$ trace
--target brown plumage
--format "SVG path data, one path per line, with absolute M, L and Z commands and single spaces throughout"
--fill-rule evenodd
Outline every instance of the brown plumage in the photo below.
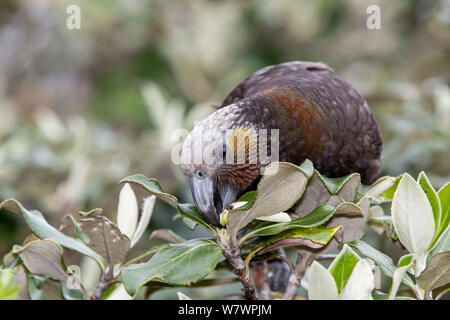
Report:
M 258 153 L 249 152 L 253 143 L 259 147 L 258 129 L 267 129 L 270 137 L 270 129 L 279 129 L 279 160 L 299 164 L 309 158 L 320 173 L 330 177 L 338 177 L 354 172 L 360 172 L 364 184 L 370 184 L 379 176 L 381 160 L 382 143 L 377 125 L 366 102 L 353 87 L 340 78 L 332 74 L 333 70 L 323 63 L 303 62 L 295 61 L 267 67 L 256 72 L 240 83 L 226 98 L 220 109 L 198 123 L 185 140 L 182 150 L 182 169 L 190 179 L 194 200 L 201 211 L 210 222 L 217 224 L 217 215 L 255 182 L 260 175 L 261 169 L 268 163 L 261 163 Z M 237 164 L 236 160 L 240 156 L 246 159 L 245 163 Z M 200 150 L 204 153 L 196 158 L 192 155 Z M 244 140 L 236 138 L 245 135 Z

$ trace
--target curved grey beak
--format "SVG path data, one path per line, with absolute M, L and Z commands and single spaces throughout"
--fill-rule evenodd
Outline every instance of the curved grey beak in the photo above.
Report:
M 206 175 L 200 178 L 192 174 L 189 178 L 192 196 L 196 206 L 204 218 L 210 223 L 216 226 L 219 226 L 219 215 L 237 199 L 238 191 L 234 188 L 227 184 L 221 187 L 216 185 L 212 178 Z

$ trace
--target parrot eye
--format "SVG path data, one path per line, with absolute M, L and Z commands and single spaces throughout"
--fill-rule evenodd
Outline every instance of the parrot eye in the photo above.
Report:
M 202 179 L 206 176 L 205 172 L 203 170 L 199 169 L 198 169 L 196 170 L 195 170 L 194 174 L 197 178 Z

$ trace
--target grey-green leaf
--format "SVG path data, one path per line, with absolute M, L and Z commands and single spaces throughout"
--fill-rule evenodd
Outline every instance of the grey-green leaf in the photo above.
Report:
M 209 274 L 215 267 L 219 261 L 222 252 L 221 247 L 213 241 L 204 239 L 195 239 L 178 244 L 173 244 L 165 246 L 154 255 L 148 262 L 127 267 L 122 270 L 122 281 L 126 290 L 130 295 L 134 295 L 141 286 L 154 279 L 158 279 L 163 282 L 173 285 L 186 286 L 198 282 Z
M 108 261 L 108 264 L 112 266 L 123 261 L 128 253 L 130 246 L 130 239 L 125 235 L 121 233 L 118 227 L 107 218 L 102 215 L 92 214 L 85 218 L 81 218 L 78 223 L 82 231 L 90 240 L 88 246 Z
M 373 260 L 378 266 L 383 274 L 392 278 L 396 267 L 393 262 L 391 258 L 383 253 L 377 250 L 365 242 L 360 240 L 358 240 L 347 243 L 351 246 L 357 249 L 360 253 L 369 258 Z M 402 281 L 410 287 L 414 288 L 414 282 L 408 274 L 404 274 Z
M 59 281 L 66 281 L 69 276 L 64 269 L 61 263 L 63 250 L 58 244 L 51 240 L 36 240 L 28 243 L 18 251 L 14 252 L 20 256 L 26 268 L 32 273 L 46 276 Z
M 432 256 L 426 268 L 422 273 L 417 279 L 418 284 L 422 288 L 428 293 L 432 290 L 450 284 L 450 251 L 445 251 Z
M 264 174 L 259 183 L 257 189 L 257 197 L 252 207 L 246 210 L 239 208 L 232 210 L 228 213 L 228 222 L 227 226 L 231 238 L 235 239 L 237 232 L 257 217 L 268 216 L 287 210 L 292 207 L 303 194 L 308 178 L 306 174 L 298 167 L 292 164 L 283 162 L 277 163 L 273 162 L 266 167 L 266 172 L 271 172 L 274 167 L 278 166 L 277 173 L 269 175 Z
M 104 259 L 80 240 L 68 236 L 58 230 L 49 224 L 48 223 L 40 212 L 36 210 L 26 210 L 17 200 L 9 199 L 0 203 L 0 209 L 5 208 L 14 212 L 22 215 L 26 223 L 35 235 L 42 239 L 51 239 L 53 240 L 62 246 L 76 251 L 82 254 L 90 257 L 96 261 L 102 269 L 105 269 Z

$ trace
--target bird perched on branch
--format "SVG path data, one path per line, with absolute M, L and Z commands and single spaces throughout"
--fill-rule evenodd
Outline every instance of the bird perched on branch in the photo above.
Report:
M 203 216 L 211 223 L 217 225 L 220 213 L 257 182 L 265 166 L 272 161 L 283 161 L 299 164 L 308 159 L 312 161 L 316 169 L 322 174 L 329 177 L 339 177 L 354 172 L 360 172 L 363 184 L 371 184 L 379 176 L 381 161 L 382 143 L 377 125 L 367 103 L 355 89 L 342 79 L 332 74 L 334 70 L 322 63 L 295 61 L 267 67 L 256 72 L 240 83 L 227 97 L 219 109 L 198 123 L 185 139 L 181 153 L 181 168 L 189 179 L 194 202 Z

